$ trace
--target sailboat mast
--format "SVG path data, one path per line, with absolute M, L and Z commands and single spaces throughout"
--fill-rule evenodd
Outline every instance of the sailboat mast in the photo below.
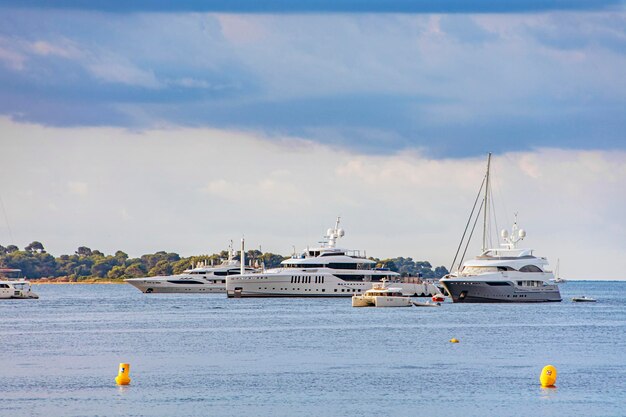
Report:
M 489 204 L 488 206 L 489 186 L 490 186 L 489 181 L 490 169 L 491 153 L 489 153 L 488 158 L 486 176 L 485 192 L 483 204 L 483 241 L 482 250 L 483 252 L 487 250 L 487 234 L 488 210 Z

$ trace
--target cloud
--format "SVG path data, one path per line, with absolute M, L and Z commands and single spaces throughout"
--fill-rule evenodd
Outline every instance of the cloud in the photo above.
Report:
M 20 246 L 39 239 L 54 254 L 73 252 L 80 244 L 112 253 L 120 248 L 134 256 L 162 249 L 188 255 L 222 250 L 228 241 L 244 234 L 251 247 L 261 245 L 266 250 L 288 254 L 292 248 L 314 244 L 340 214 L 347 234 L 341 246 L 366 250 L 371 257 L 407 256 L 449 266 L 485 170 L 485 154 L 476 157 L 433 159 L 422 153 L 402 151 L 375 155 L 352 152 L 299 137 L 271 138 L 243 131 L 199 128 L 172 128 L 138 131 L 115 128 L 53 128 L 0 119 L 0 147 L 0 177 L 19 171 L 20 175 L 4 185 L 3 198 L 14 236 Z M 509 152 L 493 156 L 493 191 L 498 224 L 491 227 L 495 231 L 511 225 L 513 212 L 519 212 L 520 224 L 529 232 L 525 243 L 553 262 L 560 257 L 563 275 L 570 278 L 601 279 L 619 278 L 626 262 L 619 254 L 625 251 L 626 229 L 622 214 L 626 205 L 626 178 L 626 151 L 586 151 L 544 148 L 533 151 Z M 469 249 L 473 256 L 479 249 L 478 241 Z M 23 205 L 25 189 L 33 190 Z M 593 263 L 580 263 L 579 259 L 594 259 Z M 6 235 L 0 223 L 0 237 Z
M 117 12 L 201 12 L 205 11 L 247 13 L 282 13 L 305 12 L 348 12 L 352 13 L 367 12 L 419 13 L 458 13 L 477 12 L 487 13 L 543 11 L 550 10 L 594 10 L 619 7 L 623 4 L 618 0 L 571 0 L 567 2 L 551 0 L 510 0 L 505 2 L 494 0 L 477 0 L 470 2 L 459 0 L 416 0 L 412 1 L 394 0 L 371 0 L 356 2 L 348 0 L 303 0 L 296 2 L 287 2 L 279 0 L 272 0 L 261 2 L 250 0 L 216 0 L 212 1 L 190 0 L 181 0 L 174 2 L 158 2 L 147 0 L 124 1 L 68 0 L 59 0 L 52 2 L 40 0 L 5 0 L 2 4 L 6 7 L 28 7 Z
M 111 14 L 69 10 L 30 9 L 6 9 L 0 20 L 0 83 L 0 113 L 16 120 L 54 126 L 115 126 L 134 129 L 149 129 L 161 126 L 186 126 L 253 131 L 270 138 L 303 137 L 321 143 L 374 154 L 416 150 L 438 158 L 476 156 L 485 152 L 529 151 L 542 147 L 581 149 L 626 149 L 621 133 L 626 129 L 626 92 L 624 34 L 626 12 L 616 11 L 484 14 L 266 14 L 130 13 Z M 571 28 L 580 27 L 580 36 Z
M 68 190 L 71 194 L 80 195 L 85 195 L 88 193 L 89 189 L 88 184 L 84 182 L 76 181 L 70 181 L 67 185 Z

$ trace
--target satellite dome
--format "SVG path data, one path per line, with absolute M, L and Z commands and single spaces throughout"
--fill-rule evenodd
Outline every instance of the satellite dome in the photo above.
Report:
M 526 231 L 524 229 L 520 229 L 519 232 L 519 237 L 522 238 L 526 237 Z
M 502 229 L 501 232 L 501 237 L 505 239 L 508 238 L 509 234 L 507 230 L 506 229 Z
M 327 234 L 327 236 L 331 236 L 333 232 L 333 230 L 334 229 L 330 228 L 328 229 L 327 230 L 326 236 Z
M 344 229 L 339 228 L 337 232 L 339 237 L 343 237 L 345 234 L 345 233 Z

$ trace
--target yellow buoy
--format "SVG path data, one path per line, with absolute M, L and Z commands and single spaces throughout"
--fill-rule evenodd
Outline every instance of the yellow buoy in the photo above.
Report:
M 557 376 L 557 371 L 555 367 L 551 365 L 547 365 L 542 369 L 540 377 L 540 382 L 542 387 L 553 387 L 556 382 Z
M 459 343 L 459 340 L 455 338 L 453 338 L 449 341 L 452 343 Z
M 127 363 L 120 363 L 119 365 L 119 369 L 117 377 L 115 378 L 115 382 L 119 385 L 128 385 L 131 381 L 129 377 L 130 365 Z

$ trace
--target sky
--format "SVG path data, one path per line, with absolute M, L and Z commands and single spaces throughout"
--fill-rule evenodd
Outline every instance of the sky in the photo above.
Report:
M 22 246 L 39 239 L 52 254 L 71 253 L 81 244 L 110 253 L 121 249 L 134 256 L 163 249 L 187 255 L 218 252 L 245 234 L 249 246 L 284 254 L 316 243 L 339 214 L 346 232 L 343 244 L 377 257 L 407 256 L 449 267 L 484 172 L 487 152 L 494 152 L 494 190 L 500 229 L 508 225 L 516 212 L 529 237 L 523 243 L 560 265 L 563 276 L 574 279 L 625 279 L 626 210 L 626 10 L 622 1 L 322 1 L 150 1 L 64 1 L 0 1 L 0 194 L 4 208 L 0 215 L 0 244 Z

